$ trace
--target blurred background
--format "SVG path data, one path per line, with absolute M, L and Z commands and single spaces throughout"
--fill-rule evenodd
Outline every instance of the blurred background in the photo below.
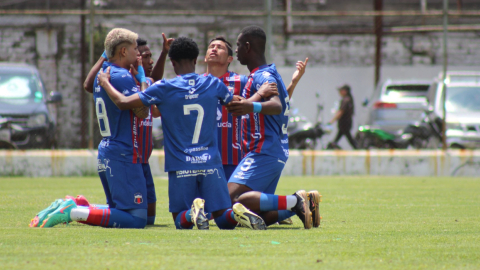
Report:
M 147 0 L 3 0 L 0 5 L 0 114 L 10 130 L 4 137 L 20 148 L 96 148 L 100 139 L 95 116 L 92 96 L 84 91 L 82 84 L 87 73 L 103 52 L 103 42 L 108 31 L 117 26 L 129 29 L 146 39 L 156 61 L 162 47 L 162 31 L 168 37 L 189 36 L 198 43 L 200 50 L 197 73 L 205 72 L 204 56 L 209 39 L 222 34 L 234 45 L 241 28 L 253 24 L 263 26 L 268 36 L 268 59 L 277 65 L 286 85 L 290 82 L 296 61 L 309 58 L 307 71 L 295 90 L 289 133 L 291 137 L 291 148 L 308 149 L 339 148 L 345 149 L 360 148 L 480 148 L 480 118 L 474 115 L 480 112 L 480 102 L 475 102 L 480 93 L 480 1 L 476 0 L 253 0 L 234 1 L 226 0 Z M 349 85 L 353 103 L 341 110 L 352 110 L 350 133 L 355 143 L 349 143 L 345 134 L 336 144 L 334 139 L 341 127 L 333 119 L 342 103 L 339 87 Z M 232 71 L 247 75 L 248 70 L 235 61 L 230 67 Z M 176 76 L 167 60 L 165 78 Z M 443 117 L 447 120 L 446 130 L 447 140 L 442 142 Z M 35 67 L 29 69 L 14 63 L 25 63 Z M 31 89 L 24 93 L 18 89 Z

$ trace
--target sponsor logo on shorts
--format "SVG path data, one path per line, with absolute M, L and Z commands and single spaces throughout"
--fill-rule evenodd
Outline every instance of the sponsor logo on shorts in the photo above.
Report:
M 176 171 L 176 177 L 179 178 L 189 177 L 202 176 L 210 175 L 216 173 L 218 173 L 217 174 L 219 178 L 221 177 L 218 171 L 218 169 L 208 169 L 206 170 L 184 170 Z
M 134 196 L 134 203 L 138 204 L 142 204 L 143 202 L 143 197 L 141 193 L 135 193 Z
M 111 169 L 108 164 L 111 161 L 108 159 L 104 159 L 102 162 L 102 159 L 97 159 L 97 170 L 99 173 L 102 172 L 106 172 L 108 170 L 110 174 L 111 177 L 113 177 Z
M 211 155 L 207 153 L 204 154 L 200 156 L 186 156 L 186 161 L 191 163 L 194 164 L 206 163 L 207 161 L 211 159 Z

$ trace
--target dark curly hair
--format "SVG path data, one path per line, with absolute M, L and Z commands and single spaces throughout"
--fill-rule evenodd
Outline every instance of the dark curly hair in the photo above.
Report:
M 179 37 L 174 40 L 171 45 L 169 50 L 168 55 L 172 60 L 178 61 L 186 59 L 191 60 L 197 59 L 199 54 L 199 50 L 197 45 L 192 39 L 185 37 Z
M 137 38 L 137 46 L 143 46 L 147 45 L 147 41 L 146 40 L 141 38 Z

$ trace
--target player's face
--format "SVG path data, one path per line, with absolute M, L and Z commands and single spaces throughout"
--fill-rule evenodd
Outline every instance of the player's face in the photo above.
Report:
M 247 64 L 246 63 L 246 48 L 244 40 L 242 37 L 242 34 L 240 34 L 237 39 L 236 45 L 237 45 L 236 53 L 237 55 L 237 60 L 243 65 Z
M 140 55 L 136 44 L 132 44 L 127 46 L 126 47 L 125 56 L 128 62 L 128 66 L 129 65 L 131 64 L 136 66 L 136 57 Z
M 208 63 L 216 63 L 224 65 L 232 61 L 229 58 L 227 45 L 222 41 L 220 40 L 216 40 L 211 42 L 207 50 L 205 58 L 205 62 Z
M 138 49 L 142 57 L 142 65 L 145 71 L 145 75 L 148 76 L 150 76 L 153 69 L 153 64 L 154 62 L 152 58 L 152 54 L 148 46 L 146 45 L 142 45 L 144 46 L 139 46 Z

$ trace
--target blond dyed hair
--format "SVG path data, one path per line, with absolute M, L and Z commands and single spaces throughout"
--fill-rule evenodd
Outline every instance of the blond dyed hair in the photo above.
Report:
M 104 45 L 107 56 L 109 59 L 113 58 L 115 51 L 116 47 L 121 44 L 123 43 L 136 44 L 136 41 L 138 37 L 138 34 L 131 31 L 127 29 L 121 28 L 114 28 L 106 36 Z

